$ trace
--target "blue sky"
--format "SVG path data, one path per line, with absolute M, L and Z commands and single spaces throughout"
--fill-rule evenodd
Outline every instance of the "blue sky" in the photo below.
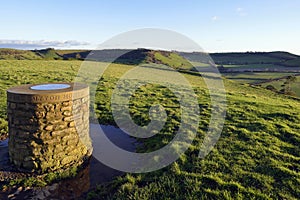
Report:
M 231 0 L 208 1 L 194 0 L 181 1 L 177 0 L 119 0 L 69 1 L 65 0 L 37 1 L 32 0 L 22 1 L 11 0 L 1 2 L 0 11 L 0 47 L 16 47 L 20 48 L 53 47 L 62 49 L 67 48 L 95 48 L 97 44 L 104 42 L 114 36 L 124 32 L 142 28 L 158 28 L 172 30 L 185 35 L 199 44 L 207 52 L 266 51 L 289 51 L 300 55 L 300 28 L 299 24 L 300 14 L 300 0 L 288 0 L 284 1 L 272 0 L 237 1 Z

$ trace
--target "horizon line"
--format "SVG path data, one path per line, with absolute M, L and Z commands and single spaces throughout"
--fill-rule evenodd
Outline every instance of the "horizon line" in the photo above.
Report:
M 33 49 L 19 48 L 1 47 L 0 48 L 1 49 L 10 49 L 14 50 L 33 51 L 44 50 L 48 49 L 61 50 L 80 51 L 87 51 L 106 50 L 132 50 L 143 49 L 161 51 L 173 51 L 177 52 L 196 53 L 206 53 L 210 54 L 225 53 L 263 53 L 282 52 L 289 53 L 295 55 L 300 56 L 299 54 L 289 52 L 289 51 L 280 50 L 264 51 L 254 51 L 250 50 L 244 51 L 203 51 L 190 51 L 176 50 L 164 49 L 146 48 L 140 47 L 142 48 L 105 48 L 99 49 L 75 48 L 56 48 L 52 47 L 38 48 Z

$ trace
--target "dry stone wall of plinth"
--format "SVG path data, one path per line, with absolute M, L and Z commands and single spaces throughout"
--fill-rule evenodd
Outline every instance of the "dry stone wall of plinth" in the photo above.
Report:
M 59 84 L 23 85 L 11 88 L 7 92 L 7 109 L 9 129 L 9 153 L 10 161 L 20 169 L 33 172 L 44 173 L 68 168 L 75 165 L 81 165 L 91 156 L 92 150 L 89 134 L 89 89 L 87 85 L 70 83 L 61 83 Z M 61 84 L 65 87 L 60 88 Z

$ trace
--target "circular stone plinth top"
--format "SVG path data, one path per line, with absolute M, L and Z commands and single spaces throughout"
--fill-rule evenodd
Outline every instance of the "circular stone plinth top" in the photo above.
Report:
M 41 84 L 39 85 L 35 85 L 30 87 L 30 89 L 35 90 L 54 90 L 65 89 L 71 87 L 69 84 Z
M 72 100 L 88 96 L 89 94 L 89 90 L 88 85 L 80 83 L 45 83 L 41 84 L 30 84 L 17 86 L 7 89 L 7 99 L 9 102 L 38 103 L 59 102 Z

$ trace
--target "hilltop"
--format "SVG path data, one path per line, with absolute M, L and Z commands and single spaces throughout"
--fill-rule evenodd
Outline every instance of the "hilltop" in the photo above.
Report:
M 13 49 L 3 48 L 1 49 L 0 50 L 0 60 L 38 60 L 43 59 L 40 56 L 35 53 L 31 51 L 25 50 L 21 50 Z
M 5 60 L 43 60 L 41 59 L 50 60 L 81 60 L 88 59 L 106 62 L 112 62 L 124 64 L 138 64 L 147 61 L 161 63 L 165 62 L 170 65 L 174 65 L 177 69 L 184 65 L 187 66 L 192 66 L 182 59 L 182 57 L 186 58 L 190 61 L 201 62 L 207 57 L 207 53 L 197 52 L 186 52 L 153 50 L 143 49 L 117 49 L 93 50 L 58 50 L 51 48 L 36 50 L 20 50 L 4 48 L 5 49 L 0 49 L 0 59 Z M 300 67 L 300 56 L 288 52 L 278 51 L 273 52 L 249 52 L 227 53 L 210 53 L 209 55 L 218 66 L 231 65 L 267 64 L 285 67 Z
M 211 54 L 211 56 L 215 62 L 215 63 L 219 64 L 228 65 L 233 64 L 237 65 L 248 64 L 276 64 L 286 66 L 297 66 L 297 64 L 299 64 L 299 56 L 294 54 L 289 53 L 289 52 L 276 51 L 274 52 L 256 52 L 234 53 L 215 53 Z M 298 62 L 295 63 L 291 62 L 289 62 L 293 60 L 297 60 Z

